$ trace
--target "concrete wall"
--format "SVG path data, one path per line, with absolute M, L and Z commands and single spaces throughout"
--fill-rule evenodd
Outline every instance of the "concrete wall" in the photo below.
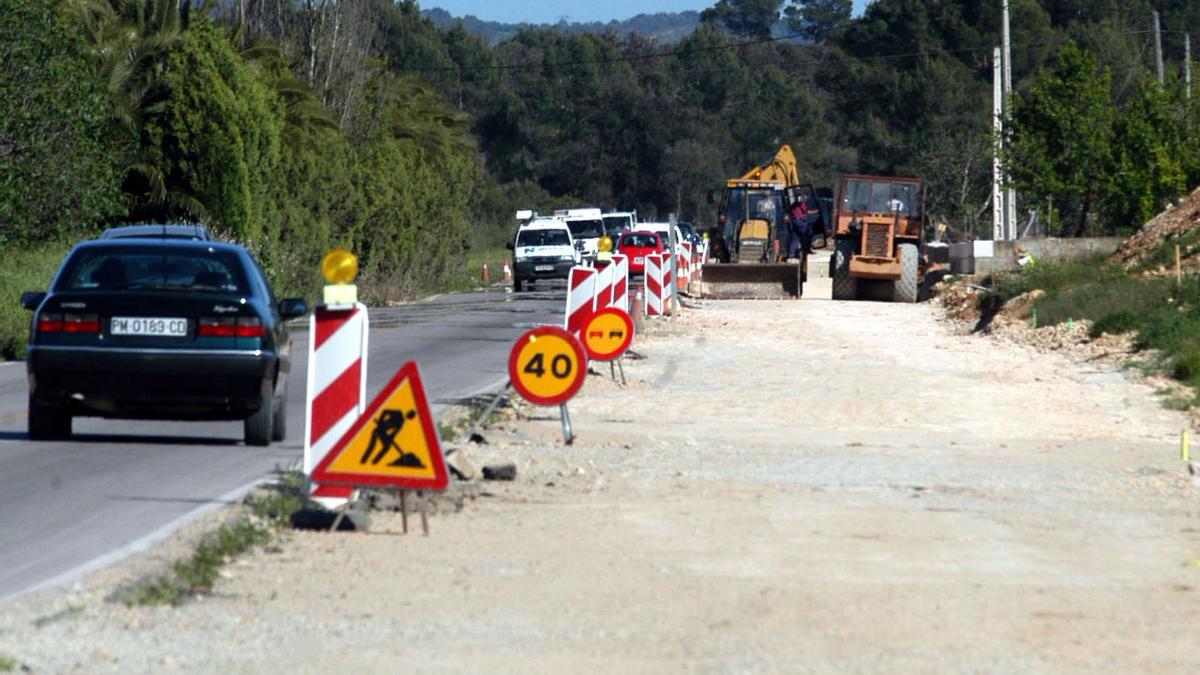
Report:
M 1117 237 L 1105 237 L 1101 238 L 1030 238 L 1013 241 L 994 241 L 994 255 L 990 258 L 975 257 L 975 277 L 985 277 L 994 273 L 1018 268 L 1017 257 L 1014 252 L 1015 246 L 1019 245 L 1037 261 L 1074 258 L 1115 252 L 1124 239 Z

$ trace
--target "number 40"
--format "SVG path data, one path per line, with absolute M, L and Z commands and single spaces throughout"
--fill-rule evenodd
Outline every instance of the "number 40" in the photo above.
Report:
M 550 371 L 553 376 L 558 379 L 567 379 L 571 374 L 573 367 L 572 360 L 566 355 L 560 354 L 553 357 L 550 364 Z M 538 353 L 533 356 L 523 369 L 525 373 L 529 373 L 542 378 L 545 374 L 544 354 Z

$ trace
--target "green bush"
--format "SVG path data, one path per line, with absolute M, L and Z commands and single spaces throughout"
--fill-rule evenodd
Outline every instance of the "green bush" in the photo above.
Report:
M 47 289 L 62 260 L 70 249 L 70 245 L 53 243 L 32 249 L 17 249 L 6 251 L 4 265 L 0 265 L 0 360 L 10 360 L 24 357 L 30 322 L 30 312 L 19 305 L 20 294 L 24 291 Z

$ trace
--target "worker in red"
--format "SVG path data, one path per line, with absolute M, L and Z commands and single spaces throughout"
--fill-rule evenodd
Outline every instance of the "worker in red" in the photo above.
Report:
M 788 225 L 788 236 L 787 258 L 797 258 L 801 251 L 807 253 L 808 239 L 810 235 L 810 225 L 808 219 L 808 206 L 805 199 L 801 198 L 794 201 L 789 212 Z

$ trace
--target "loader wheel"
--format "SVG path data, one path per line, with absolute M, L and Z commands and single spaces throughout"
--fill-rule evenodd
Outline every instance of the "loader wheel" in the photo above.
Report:
M 850 260 L 854 252 L 855 245 L 853 241 L 848 239 L 840 239 L 836 240 L 835 254 L 833 258 L 832 289 L 832 299 L 837 300 L 854 300 L 857 293 L 857 280 L 850 276 Z
M 901 277 L 895 282 L 894 297 L 895 302 L 915 303 L 918 298 L 919 287 L 918 282 L 918 264 L 919 254 L 917 246 L 913 244 L 899 244 L 898 249 L 901 265 Z

